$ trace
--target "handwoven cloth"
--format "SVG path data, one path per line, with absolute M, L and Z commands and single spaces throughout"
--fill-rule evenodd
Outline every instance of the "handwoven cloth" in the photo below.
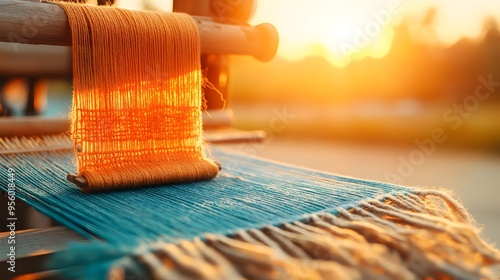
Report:
M 68 17 L 72 35 L 74 89 L 71 116 L 71 134 L 75 147 L 79 174 L 87 178 L 88 186 L 84 191 L 94 191 L 154 185 L 173 182 L 202 180 L 215 177 L 219 169 L 203 152 L 201 111 L 202 99 L 201 87 L 202 77 L 200 66 L 200 44 L 198 30 L 192 18 L 184 14 L 133 11 L 107 7 L 60 3 Z
M 105 241 L 75 245 L 55 255 L 46 269 L 61 271 L 65 279 L 215 279 L 327 279 L 358 280 L 373 279 L 496 279 L 493 265 L 500 265 L 500 252 L 480 239 L 471 217 L 463 207 L 444 192 L 412 188 L 340 176 L 272 162 L 214 147 L 211 153 L 225 166 L 221 176 L 209 181 L 169 185 L 87 195 L 74 188 L 61 177 L 73 168 L 71 162 L 74 157 L 69 139 L 56 136 L 40 138 L 0 138 L 0 170 L 14 169 L 15 175 L 15 195 L 41 212 L 90 239 L 97 237 Z M 0 184 L 0 189 L 11 192 L 6 184 Z

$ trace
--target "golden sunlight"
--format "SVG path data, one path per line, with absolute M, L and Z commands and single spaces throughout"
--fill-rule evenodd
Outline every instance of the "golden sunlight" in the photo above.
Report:
M 325 58 L 333 65 L 337 67 L 345 67 L 352 61 L 368 57 L 377 58 L 384 58 L 391 49 L 394 37 L 394 28 L 404 20 L 409 20 L 418 25 L 424 21 L 430 9 L 435 8 L 435 16 L 432 20 L 429 30 L 415 30 L 412 35 L 420 40 L 445 46 L 451 46 L 462 38 L 481 38 L 484 24 L 487 17 L 500 18 L 500 11 L 497 0 L 458 1 L 454 0 L 354 0 L 350 1 L 332 0 L 256 0 L 257 9 L 250 23 L 254 25 L 265 22 L 269 22 L 275 25 L 280 35 L 280 43 L 278 54 L 288 60 L 297 61 L 309 56 L 320 56 Z M 172 11 L 172 0 L 115 0 L 116 5 L 123 8 L 139 10 L 146 7 L 166 11 Z M 86 0 L 93 3 L 98 0 Z
M 365 0 L 349 1 L 311 0 L 306 2 L 302 0 L 260 0 L 251 23 L 271 22 L 276 26 L 280 34 L 279 55 L 290 60 L 299 60 L 307 56 L 318 55 L 327 58 L 334 66 L 341 67 L 347 66 L 352 60 L 358 60 L 366 57 L 383 58 L 390 50 L 393 37 L 393 27 L 400 23 L 405 16 L 420 17 L 431 7 L 435 7 L 437 12 L 432 34 L 433 38 L 424 38 L 446 45 L 452 44 L 463 37 L 475 38 L 481 36 L 481 29 L 483 22 L 487 16 L 495 16 L 500 17 L 500 13 L 495 9 L 498 5 L 495 1 L 487 0 L 480 0 L 475 2 L 465 1 L 460 2 L 442 1 L 438 3 L 428 0 L 415 1 L 409 0 Z M 467 25 L 463 21 L 463 16 L 467 14 Z
M 320 55 L 325 57 L 334 65 L 340 67 L 348 65 L 350 61 L 363 58 L 368 56 L 376 58 L 385 56 L 390 49 L 392 38 L 392 25 L 400 19 L 403 8 L 402 3 L 398 1 L 349 1 L 313 0 L 306 3 L 299 0 L 275 0 L 271 1 L 259 1 L 257 10 L 253 19 L 253 23 L 268 21 L 276 25 L 281 39 L 279 54 L 291 60 L 297 60 L 310 55 Z

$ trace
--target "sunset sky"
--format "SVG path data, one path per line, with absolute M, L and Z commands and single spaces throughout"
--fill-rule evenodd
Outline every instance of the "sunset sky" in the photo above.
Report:
M 298 60 L 311 55 L 318 55 L 326 57 L 332 64 L 338 67 L 347 66 L 352 60 L 361 59 L 368 56 L 376 58 L 382 58 L 389 52 L 393 37 L 393 27 L 399 23 L 404 18 L 409 18 L 416 22 L 421 22 L 428 8 L 435 7 L 437 12 L 435 23 L 435 29 L 431 32 L 415 32 L 415 36 L 425 41 L 446 46 L 452 45 L 461 38 L 477 38 L 481 36 L 482 27 L 486 18 L 490 16 L 500 19 L 500 0 L 438 0 L 316 0 L 256 0 L 257 8 L 250 24 L 266 22 L 273 23 L 279 31 L 281 43 L 278 54 L 290 60 Z M 160 10 L 171 11 L 172 0 L 116 0 L 119 6 L 131 9 L 140 9 L 143 1 Z M 241 0 L 221 0 L 225 4 L 237 3 Z
M 337 0 L 311 0 L 307 1 L 299 0 L 260 0 L 251 23 L 271 22 L 276 26 L 280 34 L 281 41 L 279 55 L 292 60 L 297 60 L 310 55 L 321 55 L 327 57 L 332 64 L 341 67 L 345 66 L 353 59 L 359 59 L 367 56 L 376 57 L 382 57 L 390 50 L 393 34 L 392 27 L 400 22 L 402 18 L 407 16 L 420 21 L 427 10 L 431 7 L 436 7 L 437 11 L 434 36 L 425 35 L 423 39 L 450 46 L 462 37 L 476 38 L 481 35 L 482 26 L 486 17 L 493 16 L 500 19 L 500 2 L 496 0 L 457 1 L 449 0 L 432 1 L 428 0 L 355 0 L 351 1 Z

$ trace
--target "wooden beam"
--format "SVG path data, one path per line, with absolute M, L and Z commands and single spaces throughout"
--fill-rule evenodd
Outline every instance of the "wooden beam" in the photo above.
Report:
M 71 47 L 61 46 L 34 45 L 0 42 L 0 76 L 9 78 L 28 77 L 59 78 L 65 78 L 70 79 L 72 75 Z
M 49 135 L 65 133 L 69 131 L 69 120 L 66 118 L 49 118 L 38 116 L 27 116 L 23 117 L 0 117 L 0 137 L 25 136 Z M 233 114 L 231 109 L 226 109 L 223 111 L 207 111 L 202 113 L 203 119 L 203 126 L 205 129 L 210 128 L 214 128 L 227 127 L 231 126 Z M 218 142 L 219 138 L 214 138 L 214 142 Z
M 20 0 L 0 0 L 0 42 L 6 42 L 26 44 L 36 44 L 66 46 L 71 46 L 71 33 L 67 17 L 64 11 L 58 4 Z M 215 23 L 208 17 L 193 17 L 199 31 L 202 53 L 213 54 L 227 54 L 250 55 L 264 61 L 269 60 L 275 55 L 278 44 L 278 33 L 272 24 L 262 24 L 254 27 L 248 26 L 231 25 Z

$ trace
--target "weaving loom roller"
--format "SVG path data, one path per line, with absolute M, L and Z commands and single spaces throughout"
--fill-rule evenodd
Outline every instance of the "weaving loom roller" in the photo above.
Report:
M 0 29 L 0 42 L 4 42 L 28 44 L 37 44 L 61 46 L 70 46 L 72 41 L 66 15 L 60 7 L 49 2 L 37 2 L 18 0 L 11 1 L 7 0 L 0 0 L 0 21 L 2 25 Z M 273 58 L 276 52 L 278 44 L 278 34 L 273 25 L 264 23 L 255 27 L 215 23 L 208 17 L 192 16 L 199 30 L 202 53 L 211 54 L 219 54 L 250 55 L 262 61 L 267 61 Z M 38 24 L 33 21 L 32 26 L 27 25 L 26 20 L 39 20 Z M 32 33 L 28 33 L 28 28 L 33 28 Z

